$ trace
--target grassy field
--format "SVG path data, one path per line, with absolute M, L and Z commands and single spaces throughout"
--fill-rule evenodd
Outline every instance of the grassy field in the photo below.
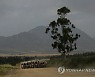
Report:
M 17 54 L 13 55 L 7 54 L 0 54 L 1 58 L 3 55 L 4 57 L 17 56 L 33 56 L 31 57 L 36 56 L 38 56 L 36 57 L 43 56 L 41 57 L 46 56 L 44 57 L 49 56 L 57 56 L 62 54 L 57 53 L 59 54 Z
M 0 77 L 13 73 L 13 71 L 14 71 L 18 68 L 16 66 L 12 66 L 8 64 L 3 64 L 5 65 L 0 65 Z
M 78 72 L 65 72 L 64 74 L 60 75 L 57 70 L 57 67 L 62 65 L 66 67 L 67 68 L 95 68 L 95 53 L 86 53 L 84 54 L 67 55 L 66 57 L 66 59 L 65 61 L 63 56 L 58 56 L 61 54 L 56 55 L 58 54 L 51 55 L 53 54 L 34 54 L 30 55 L 32 54 L 20 55 L 11 55 L 13 56 L 7 55 L 1 55 L 0 62 L 1 66 L 0 64 L 0 77 L 95 77 L 95 71 L 94 73 Z M 30 60 L 35 59 L 43 59 L 45 58 L 49 58 L 48 62 L 47 60 L 48 63 L 46 68 L 36 68 L 24 69 L 20 69 L 19 67 L 19 63 L 21 62 Z

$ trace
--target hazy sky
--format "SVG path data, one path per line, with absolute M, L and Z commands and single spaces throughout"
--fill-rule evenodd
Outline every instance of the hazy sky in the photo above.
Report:
M 94 31 L 95 27 L 95 0 L 0 0 L 0 36 L 8 36 L 16 34 L 22 32 L 27 31 L 35 27 L 43 25 L 47 26 L 49 23 L 51 21 L 55 19 L 57 15 L 56 14 L 56 10 L 61 7 L 66 6 L 70 9 L 71 9 L 71 13 L 70 13 L 69 17 L 71 20 L 73 24 L 75 24 L 76 27 L 82 30 L 88 34 L 92 37 L 95 37 L 95 29 Z

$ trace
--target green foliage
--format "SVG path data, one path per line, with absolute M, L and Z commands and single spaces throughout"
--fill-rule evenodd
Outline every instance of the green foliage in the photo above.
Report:
M 63 54 L 64 53 L 68 53 L 69 52 L 77 49 L 75 41 L 80 37 L 80 35 L 76 33 L 75 36 L 72 32 L 72 31 L 75 27 L 70 21 L 68 18 L 66 18 L 67 13 L 70 13 L 70 11 L 67 7 L 63 7 L 57 10 L 58 17 L 59 16 L 57 20 L 55 21 L 50 22 L 50 23 L 48 27 L 47 29 L 46 27 L 46 33 L 48 33 L 50 31 L 52 35 L 51 34 L 51 38 L 55 41 L 52 43 L 52 47 L 55 49 L 56 48 L 59 52 Z
M 78 54 L 72 55 L 67 55 L 67 57 L 65 61 L 64 58 L 61 56 L 59 56 L 51 57 L 49 62 L 48 63 L 48 67 L 52 67 L 65 66 L 67 68 L 95 68 L 95 53 L 86 53 L 82 54 Z
M 35 58 L 36 57 L 23 56 L 4 56 L 6 57 L 1 56 L 0 58 L 0 62 L 1 66 L 3 64 L 9 64 L 13 66 L 17 66 L 15 65 L 23 61 L 27 61 Z
M 14 70 L 18 68 L 13 66 L 12 66 L 8 64 L 6 65 L 0 65 L 0 76 L 8 74 L 9 72 Z

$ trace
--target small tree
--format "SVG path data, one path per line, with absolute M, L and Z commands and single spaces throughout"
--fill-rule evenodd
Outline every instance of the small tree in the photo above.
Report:
M 76 33 L 76 35 L 74 32 L 74 35 L 72 31 L 75 27 L 70 21 L 68 18 L 66 18 L 67 13 L 70 13 L 70 11 L 67 7 L 63 7 L 57 10 L 58 17 L 59 16 L 57 20 L 55 21 L 50 22 L 49 26 L 46 28 L 46 32 L 47 34 L 50 30 L 51 34 L 51 38 L 54 40 L 52 44 L 53 49 L 55 49 L 55 48 L 59 51 L 57 52 L 61 52 L 60 53 L 65 55 L 67 53 L 77 49 L 75 41 L 80 37 L 80 35 Z

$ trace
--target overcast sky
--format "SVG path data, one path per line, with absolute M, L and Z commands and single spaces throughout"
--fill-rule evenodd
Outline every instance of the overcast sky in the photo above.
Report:
M 71 15 L 70 13 L 69 17 L 73 24 L 75 24 L 76 27 L 82 30 L 88 34 L 92 37 L 95 37 L 95 29 L 94 31 L 95 27 L 95 0 L 0 0 L 0 36 L 8 36 L 20 33 L 21 32 L 27 31 L 38 26 L 44 25 L 47 26 L 50 22 L 51 21 L 55 19 L 57 15 L 56 14 L 56 10 L 61 7 L 66 6 L 70 9 L 71 9 Z

